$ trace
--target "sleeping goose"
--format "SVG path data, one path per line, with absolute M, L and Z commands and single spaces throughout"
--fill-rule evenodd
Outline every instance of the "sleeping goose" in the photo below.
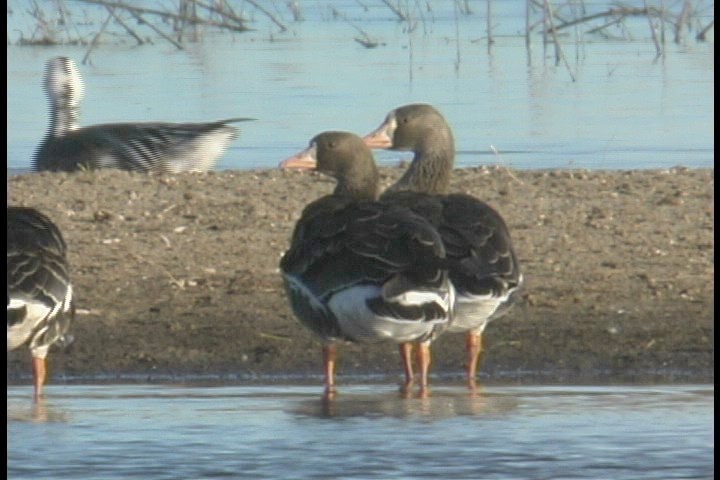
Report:
M 56 57 L 47 62 L 44 83 L 49 102 L 50 118 L 49 130 L 34 155 L 32 168 L 36 171 L 69 171 L 106 168 L 135 171 L 176 173 L 183 171 L 206 171 L 212 169 L 231 141 L 237 137 L 239 130 L 228 123 L 252 120 L 248 118 L 235 118 L 205 123 L 110 123 L 81 127 L 78 123 L 78 108 L 83 96 L 84 86 L 76 65 L 70 58 Z
M 307 205 L 295 227 L 289 248 L 281 259 L 280 266 L 291 306 L 299 321 L 322 339 L 326 396 L 335 393 L 334 374 L 338 342 L 392 342 L 401 345 L 401 355 L 409 352 L 405 346 L 413 342 L 420 344 L 417 353 L 421 369 L 420 391 L 427 394 L 430 343 L 450 324 L 453 293 L 444 265 L 445 250 L 435 229 L 424 219 L 401 205 L 377 202 L 378 172 L 372 155 L 359 136 L 345 132 L 324 132 L 314 137 L 307 149 L 281 163 L 281 167 L 314 170 L 335 178 L 337 182 L 334 192 Z M 406 372 L 410 359 L 403 355 Z M 411 376 L 404 387 L 410 387 Z
M 36 402 L 40 399 L 47 373 L 47 357 L 49 349 L 53 344 L 66 345 L 73 340 L 67 332 L 74 318 L 73 291 L 69 276 L 65 242 L 58 228 L 47 216 L 32 208 L 7 206 L 7 347 L 9 352 L 27 344 L 31 352 L 34 393 Z
M 470 389 L 476 388 L 475 378 L 481 349 L 482 334 L 489 321 L 506 312 L 515 293 L 522 284 L 523 279 L 507 226 L 499 213 L 486 203 L 470 195 L 448 192 L 455 154 L 454 140 L 450 127 L 442 115 L 432 106 L 425 104 L 411 104 L 394 109 L 377 129 L 364 137 L 365 143 L 372 148 L 413 151 L 415 156 L 407 170 L 398 181 L 382 194 L 381 199 L 410 207 L 413 211 L 424 216 L 435 226 L 442 237 L 448 259 L 450 279 L 456 291 L 453 323 L 449 326 L 448 332 L 464 332 L 466 336 L 467 364 L 467 384 Z

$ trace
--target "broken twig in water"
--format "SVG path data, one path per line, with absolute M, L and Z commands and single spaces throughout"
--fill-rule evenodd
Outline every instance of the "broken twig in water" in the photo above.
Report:
M 549 25 L 550 31 L 552 35 L 555 46 L 556 52 L 556 64 L 562 59 L 563 63 L 564 63 L 573 82 L 576 81 L 569 64 L 565 56 L 558 39 L 556 30 L 553 23 L 553 12 L 551 8 L 549 0 L 544 0 L 548 15 L 547 16 L 547 20 Z
M 87 64 L 90 54 L 94 48 L 97 44 L 100 37 L 104 32 L 107 28 L 110 21 L 113 17 L 113 12 L 114 8 L 108 7 L 109 14 L 98 33 L 94 36 L 90 43 L 89 47 L 81 62 L 84 66 Z
M 106 7 L 116 21 L 124 28 L 126 32 L 134 38 L 138 43 L 138 45 L 142 45 L 145 43 L 139 35 L 123 20 L 117 15 L 111 7 Z
M 149 27 L 159 35 L 171 43 L 179 50 L 184 50 L 183 46 L 167 35 L 154 25 L 148 22 L 142 18 L 141 14 L 135 11 L 130 11 L 131 15 L 133 15 L 139 23 L 145 24 Z
M 245 32 L 251 30 L 243 25 L 239 26 L 225 22 L 220 22 L 199 17 L 195 15 L 183 15 L 171 12 L 132 5 L 117 1 L 103 0 L 82 0 L 83 2 L 100 5 L 118 8 L 138 15 L 145 14 L 157 16 L 164 18 L 168 18 L 192 24 L 198 24 L 212 26 L 240 32 Z M 254 5 L 256 2 L 249 2 Z
M 391 4 L 389 0 L 382 0 L 383 3 L 397 16 L 399 20 L 404 21 L 408 21 L 408 17 L 403 12 L 393 5 Z
M 652 20 L 652 16 L 648 15 L 647 16 L 652 38 L 656 48 L 656 59 L 660 58 L 663 54 L 663 50 L 658 39 L 655 25 L 654 25 Z M 644 0 L 646 7 L 647 9 L 647 0 Z
M 283 31 L 287 31 L 287 27 L 281 22 L 271 13 L 258 4 L 255 0 L 245 0 L 249 3 L 264 14 Z
M 710 22 L 707 26 L 701 29 L 696 36 L 696 40 L 698 41 L 702 41 L 702 42 L 706 41 L 706 35 L 708 31 L 714 27 L 714 19 L 710 21 Z

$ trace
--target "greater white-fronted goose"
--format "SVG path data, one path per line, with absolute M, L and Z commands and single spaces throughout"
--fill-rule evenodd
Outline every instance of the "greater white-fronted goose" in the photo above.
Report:
M 49 349 L 53 344 L 68 344 L 72 339 L 67 332 L 74 318 L 73 289 L 70 279 L 66 254 L 66 245 L 58 228 L 48 217 L 33 208 L 7 206 L 7 345 L 8 351 L 27 345 L 31 351 L 34 397 L 36 401 L 40 399 L 47 374 L 47 357 Z
M 451 173 L 454 165 L 455 149 L 452 131 L 443 116 L 432 106 L 425 104 L 410 104 L 392 110 L 380 126 L 363 139 L 372 148 L 413 151 L 414 157 L 408 169 L 398 181 L 382 194 L 381 199 L 407 206 L 428 219 L 437 229 L 443 240 L 450 267 L 450 279 L 456 291 L 454 318 L 448 332 L 466 332 L 467 364 L 467 384 L 474 389 L 483 332 L 489 321 L 503 314 L 511 304 L 511 298 L 522 284 L 523 279 L 507 226 L 499 213 L 486 203 L 470 195 L 456 193 L 448 194 Z
M 324 132 L 314 137 L 306 150 L 282 162 L 280 167 L 315 170 L 335 178 L 337 182 L 334 192 L 307 205 L 295 227 L 289 248 L 282 258 L 280 266 L 291 306 L 299 321 L 323 340 L 323 356 L 326 394 L 333 395 L 335 391 L 334 374 L 337 342 L 393 342 L 403 346 L 416 341 L 420 346 L 417 354 L 421 370 L 420 391 L 427 394 L 427 379 L 430 362 L 429 343 L 449 325 L 454 294 L 444 265 L 445 251 L 440 236 L 425 219 L 399 204 L 377 202 L 378 172 L 371 153 L 359 136 L 346 132 Z M 410 359 L 403 356 L 403 363 L 408 366 Z M 408 354 L 407 349 L 401 347 L 401 353 Z M 411 374 L 406 386 L 411 387 Z
M 49 103 L 50 123 L 48 132 L 33 156 L 33 169 L 37 171 L 70 171 L 107 168 L 135 171 L 176 173 L 183 171 L 206 171 L 212 169 L 231 141 L 237 137 L 239 130 L 228 123 L 252 120 L 248 118 L 235 118 L 205 123 L 110 123 L 81 127 L 78 123 L 78 108 L 83 96 L 84 86 L 76 65 L 70 58 L 57 57 L 47 61 L 44 84 Z

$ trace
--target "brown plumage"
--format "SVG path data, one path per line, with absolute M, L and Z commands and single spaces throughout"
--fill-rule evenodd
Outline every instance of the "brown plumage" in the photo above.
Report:
M 392 110 L 380 126 L 363 139 L 369 147 L 413 151 L 414 158 L 403 176 L 381 196 L 382 200 L 405 206 L 428 219 L 441 235 L 446 250 L 450 279 L 456 291 L 454 317 L 449 332 L 466 332 L 467 352 L 467 383 L 470 388 L 475 388 L 476 370 L 481 348 L 481 336 L 488 322 L 506 312 L 523 281 L 518 260 L 505 222 L 498 212 L 486 203 L 470 195 L 448 192 L 455 154 L 454 139 L 449 125 L 437 109 L 427 104 L 410 104 Z
M 316 170 L 335 178 L 338 183 L 334 192 L 307 205 L 295 227 L 289 248 L 282 258 L 280 265 L 292 308 L 299 320 L 323 340 L 326 393 L 333 394 L 336 344 L 340 340 L 359 342 L 420 342 L 427 345 L 449 325 L 453 295 L 444 264 L 445 250 L 435 229 L 423 218 L 401 205 L 376 201 L 378 188 L 378 175 L 371 152 L 356 135 L 345 132 L 325 132 L 312 139 L 309 148 L 281 164 L 282 168 L 300 168 Z M 427 388 L 428 356 L 421 383 L 421 388 Z

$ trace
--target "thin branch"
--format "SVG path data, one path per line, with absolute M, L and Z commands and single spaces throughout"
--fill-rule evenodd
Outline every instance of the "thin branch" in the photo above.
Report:
M 455 70 L 458 71 L 460 67 L 461 59 L 460 41 L 459 24 L 458 14 L 461 7 L 456 3 L 454 11 L 455 21 L 456 39 L 456 55 Z
M 576 81 L 569 64 L 565 56 L 560 44 L 557 36 L 557 32 L 553 24 L 553 18 L 552 9 L 549 0 L 544 0 L 547 10 L 549 14 L 548 19 L 550 30 L 555 44 L 556 52 L 556 61 L 559 61 L 560 57 L 564 63 L 573 82 Z
M 600 26 L 591 29 L 584 33 L 589 34 L 594 34 L 600 32 L 605 29 L 612 26 L 617 24 L 623 21 L 623 18 L 616 18 Z M 603 31 L 603 35 L 607 37 L 607 35 Z
M 663 55 L 663 51 L 658 39 L 656 29 L 651 16 L 647 15 L 648 22 L 650 27 L 652 39 L 656 47 L 656 53 L 657 51 L 656 59 L 661 57 Z M 647 9 L 647 0 L 644 0 L 644 5 L 645 3 Z
M 525 37 L 526 49 L 530 50 L 531 42 L 531 27 L 530 14 L 532 9 L 530 0 L 526 0 L 525 20 L 525 24 L 526 28 Z
M 255 0 L 245 0 L 267 16 L 270 20 L 278 26 L 283 32 L 287 30 L 287 27 L 271 13 L 258 4 Z
M 70 24 L 74 29 L 79 43 L 83 43 L 81 38 L 82 36 L 79 31 L 75 22 L 71 20 L 71 16 L 68 11 L 66 7 L 64 2 L 58 2 L 58 9 L 61 16 L 64 27 L 69 40 L 72 38 L 70 31 Z
M 682 8 L 678 16 L 676 23 L 675 34 L 675 38 L 674 40 L 676 44 L 682 44 L 683 28 L 689 16 L 691 7 L 689 0 L 684 0 Z
M 376 40 L 372 38 L 360 27 L 353 22 L 348 19 L 346 15 L 343 14 L 336 10 L 333 11 L 334 16 L 340 18 L 347 23 L 356 30 L 357 30 L 361 37 L 354 37 L 354 40 L 358 43 L 369 49 L 371 48 L 375 48 L 381 45 L 385 45 L 385 43 Z
M 113 17 L 113 9 L 108 8 L 109 14 L 98 33 L 94 36 L 90 43 L 89 47 L 80 64 L 86 65 L 88 61 L 90 54 L 97 44 L 99 39 L 106 29 L 110 21 Z
M 402 21 L 406 21 L 408 20 L 407 15 L 406 15 L 400 10 L 389 2 L 389 0 L 382 0 L 383 3 Z
M 593 14 L 572 20 L 567 21 L 554 28 L 557 30 L 561 30 L 575 25 L 579 23 L 584 23 L 599 18 L 611 16 L 615 17 L 617 16 L 621 17 L 632 16 L 660 16 L 660 12 L 654 7 L 635 8 L 624 8 L 612 8 L 606 11 Z
M 505 162 L 503 158 L 500 154 L 500 153 L 494 145 L 490 145 L 490 147 L 493 152 L 499 160 L 500 162 L 500 167 L 505 170 L 505 171 L 511 178 L 519 183 L 524 185 L 524 182 L 516 177 L 512 172 L 506 165 L 505 167 Z
M 131 15 L 133 15 L 140 24 L 145 24 L 153 30 L 159 35 L 174 45 L 178 50 L 183 50 L 182 45 L 177 42 L 167 35 L 154 25 L 144 20 L 141 16 L 141 14 L 133 10 L 130 10 Z
M 707 26 L 700 30 L 696 36 L 696 40 L 699 41 L 703 41 L 703 43 L 706 39 L 706 35 L 709 30 L 714 27 L 714 18 Z
M 231 20 L 244 27 L 247 20 L 243 18 L 236 15 L 233 11 L 228 8 L 219 8 L 215 6 L 206 4 L 198 0 L 195 0 L 195 3 L 199 6 L 211 12 L 219 14 L 222 18 L 226 18 Z M 223 5 L 227 6 L 224 2 Z
M 487 13 L 486 18 L 487 16 L 486 26 L 488 42 L 488 52 L 490 55 L 492 45 L 494 41 L 492 37 L 492 0 L 487 0 Z
M 137 41 L 139 45 L 143 45 L 145 43 L 139 35 L 125 22 L 116 14 L 115 14 L 114 10 L 109 7 L 106 7 L 109 11 L 113 17 L 126 31 L 130 35 Z
M 535 5 L 537 7 L 542 11 L 546 11 L 543 0 L 530 0 L 531 4 Z M 568 19 L 562 16 L 558 14 L 558 12 L 554 11 L 552 13 L 554 17 L 560 21 L 560 22 L 564 23 L 568 21 Z
M 166 11 L 135 6 L 126 4 L 122 2 L 109 0 L 78 0 L 86 3 L 102 5 L 126 10 L 136 16 L 140 14 L 147 14 L 159 16 L 165 18 L 169 18 L 194 24 L 201 24 L 223 28 L 240 32 L 245 32 L 251 30 L 243 26 L 238 26 L 224 22 L 218 22 L 201 18 L 196 16 L 182 15 Z

